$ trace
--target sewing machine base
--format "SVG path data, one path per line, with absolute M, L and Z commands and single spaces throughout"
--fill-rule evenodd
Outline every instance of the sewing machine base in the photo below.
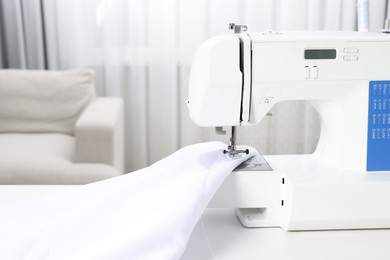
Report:
M 334 168 L 330 165 L 321 165 L 316 159 L 315 155 L 290 155 L 286 156 L 268 156 L 264 157 L 273 170 L 259 171 L 236 171 L 225 181 L 211 202 L 209 207 L 224 208 L 229 207 L 236 208 L 237 216 L 245 227 L 272 227 L 279 226 L 288 231 L 303 230 L 363 229 L 390 228 L 390 172 L 361 172 L 341 170 Z

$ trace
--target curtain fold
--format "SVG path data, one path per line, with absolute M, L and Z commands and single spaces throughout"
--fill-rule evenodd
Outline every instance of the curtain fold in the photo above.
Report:
M 2 63 L 2 67 L 7 68 L 38 69 L 47 69 L 45 38 L 45 29 L 43 17 L 43 8 L 41 0 L 16 0 L 12 1 L 8 0 L 1 0 L 0 3 L 1 8 L 0 11 L 1 32 L 2 46 L 1 51 Z
M 126 171 L 132 171 L 144 167 L 166 156 L 179 148 L 193 143 L 212 140 L 228 141 L 228 136 L 216 136 L 213 129 L 206 129 L 195 126 L 189 118 L 185 102 L 192 57 L 199 45 L 208 38 L 220 34 L 233 33 L 227 30 L 228 23 L 246 24 L 251 32 L 269 30 L 356 30 L 356 0 L 199 0 L 195 1 L 169 0 L 162 1 L 156 0 L 17 0 L 13 1 L 1 0 L 1 60 L 4 67 L 63 69 L 89 67 L 95 70 L 98 96 L 121 96 L 125 99 L 126 139 Z M 319 135 L 319 122 L 317 112 L 305 102 L 282 102 L 271 111 L 272 116 L 266 117 L 258 126 L 239 128 L 237 142 L 254 146 L 262 153 L 309 153 L 314 151 Z M 383 27 L 383 19 L 389 15 L 389 5 L 387 0 L 371 0 L 370 5 L 370 30 L 375 31 Z
M 7 62 L 5 52 L 6 54 L 5 45 L 5 41 L 4 20 L 3 9 L 3 5 L 1 1 L 0 2 L 0 69 L 6 67 Z
M 1 0 L 1 10 L 2 44 L 2 55 L 4 67 L 9 68 L 25 68 L 26 64 L 24 42 L 22 26 L 23 24 L 21 8 L 21 1 L 9 1 Z

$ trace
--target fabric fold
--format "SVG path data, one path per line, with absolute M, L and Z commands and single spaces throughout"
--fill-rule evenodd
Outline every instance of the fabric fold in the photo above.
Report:
M 0 259 L 141 259 L 178 259 L 183 252 L 192 230 L 222 182 L 238 165 L 257 153 L 253 148 L 249 148 L 250 154 L 233 159 L 222 152 L 226 145 L 219 142 L 208 142 L 185 147 L 151 166 L 129 174 L 83 186 L 71 191 L 21 202 L 0 208 Z

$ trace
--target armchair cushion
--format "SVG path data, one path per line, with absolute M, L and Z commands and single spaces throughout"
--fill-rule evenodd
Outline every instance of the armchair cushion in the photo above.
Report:
M 111 166 L 106 164 L 92 163 L 74 163 L 75 138 L 71 135 L 56 133 L 5 133 L 0 135 L 0 184 L 83 184 L 98 181 L 117 176 L 121 174 L 118 170 Z
M 73 134 L 76 121 L 84 109 L 91 101 L 95 99 L 95 90 L 93 80 L 93 71 L 86 69 L 81 70 L 57 71 L 7 70 L 0 70 L 0 133 L 3 132 L 51 132 Z
M 0 184 L 84 184 L 117 176 L 123 173 L 123 111 L 123 100 L 119 98 L 96 98 L 92 70 L 46 71 L 0 70 Z

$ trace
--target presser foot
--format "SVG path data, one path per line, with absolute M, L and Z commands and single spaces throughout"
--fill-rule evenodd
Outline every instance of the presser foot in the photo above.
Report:
M 246 153 L 244 154 L 249 154 L 249 149 L 241 150 L 237 150 L 236 147 L 236 128 L 234 125 L 231 130 L 230 146 L 229 144 L 226 151 L 225 149 L 223 152 L 225 154 L 229 154 L 229 156 L 233 158 L 237 158 L 241 157 L 241 154 Z
M 249 154 L 249 149 L 242 150 L 230 149 L 228 146 L 228 149 L 223 151 L 224 154 L 228 154 L 229 156 L 233 158 L 237 158 L 241 157 L 241 154 Z

